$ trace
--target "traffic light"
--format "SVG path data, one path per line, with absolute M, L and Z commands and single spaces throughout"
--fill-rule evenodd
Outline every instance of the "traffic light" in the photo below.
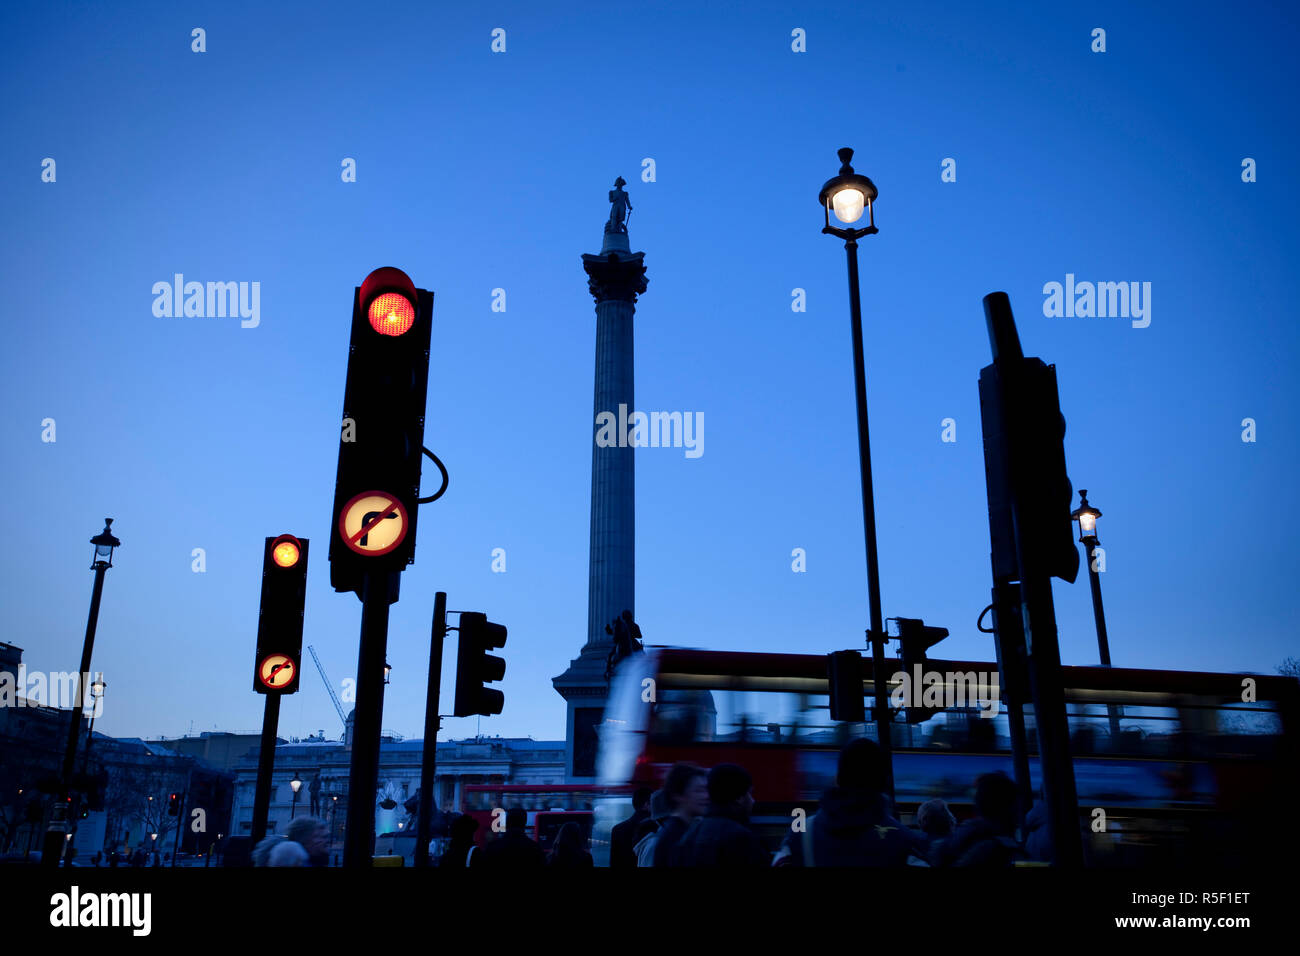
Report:
M 1067 473 L 1063 443 L 1066 427 L 1060 408 L 1055 366 L 1047 365 L 1037 358 L 1027 358 L 1006 380 L 1011 392 L 1010 401 L 1006 403 L 1012 412 L 1008 452 L 1012 490 L 1016 503 L 1016 513 L 1027 551 L 1046 573 L 1072 583 L 1078 574 L 1079 558 L 1070 517 L 1073 493 Z
M 918 723 L 929 719 L 943 708 L 924 706 L 921 701 L 925 685 L 924 678 L 926 659 L 926 650 L 948 636 L 949 632 L 947 628 L 926 625 L 922 619 L 896 618 L 898 622 L 901 664 L 911 686 L 911 699 L 917 703 L 907 705 L 905 723 Z
M 1034 357 L 1024 357 L 1007 294 L 995 291 L 983 299 L 994 363 L 981 370 L 979 385 L 995 584 L 1042 572 L 1072 583 L 1077 576 L 1079 559 L 1070 518 L 1073 492 L 1066 470 L 1064 448 L 1065 422 L 1061 413 L 1055 368 Z M 1032 566 L 1019 567 L 1022 560 Z
M 179 815 L 180 810 L 179 795 L 174 792 L 169 795 L 168 810 L 168 816 L 175 816 Z
M 828 674 L 830 718 L 837 721 L 865 722 L 865 711 L 861 654 L 857 651 L 845 650 L 828 654 Z
M 507 632 L 506 626 L 488 621 L 482 612 L 462 612 L 460 616 L 454 715 L 460 717 L 478 714 L 487 716 L 502 713 L 504 697 L 501 691 L 482 686 L 486 683 L 503 679 L 506 666 L 504 659 L 489 655 L 485 652 L 505 646 Z
M 366 572 L 399 572 L 414 560 L 434 293 L 416 288 L 410 278 L 399 269 L 387 267 L 373 271 L 355 291 L 329 552 L 332 585 L 336 591 L 354 591 L 361 597 Z
M 255 661 L 254 690 L 259 693 L 291 694 L 297 692 L 299 680 L 309 541 L 285 533 L 277 537 L 265 539 L 263 570 Z

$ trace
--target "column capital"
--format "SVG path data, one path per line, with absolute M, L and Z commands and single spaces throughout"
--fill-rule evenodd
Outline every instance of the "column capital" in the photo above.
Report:
M 598 305 L 602 301 L 626 301 L 635 304 L 638 295 L 644 293 L 647 287 L 643 252 L 631 253 L 608 252 L 600 255 L 582 254 L 584 269 L 589 277 L 589 290 Z

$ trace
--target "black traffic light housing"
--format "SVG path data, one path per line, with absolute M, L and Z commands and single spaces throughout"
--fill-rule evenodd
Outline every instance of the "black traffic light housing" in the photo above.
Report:
M 489 655 L 487 651 L 505 646 L 507 634 L 506 626 L 488 621 L 482 612 L 462 612 L 460 616 L 454 714 L 458 717 L 477 715 L 489 716 L 502 713 L 504 698 L 502 691 L 482 686 L 486 683 L 503 679 L 506 666 L 505 659 Z
M 926 650 L 950 635 L 947 628 L 926 625 L 922 619 L 896 618 L 898 624 L 901 665 L 911 688 L 911 698 L 916 704 L 910 703 L 906 708 L 905 723 L 919 723 L 929 719 L 943 708 L 925 707 L 921 702 L 925 684 L 923 678 L 926 662 Z
M 253 684 L 257 693 L 295 694 L 299 686 L 309 540 L 287 534 L 265 538 L 262 580 Z
M 337 592 L 354 591 L 361 598 L 366 572 L 400 572 L 414 560 L 434 293 L 416 288 L 410 278 L 398 268 L 386 267 L 373 271 L 355 291 L 329 551 L 332 585 Z M 397 597 L 395 588 L 389 594 L 390 604 Z
M 862 657 L 859 652 L 851 650 L 828 653 L 828 677 L 830 717 L 835 721 L 865 722 Z
M 179 815 L 180 809 L 179 794 L 174 792 L 169 794 L 168 811 L 167 810 L 169 816 L 175 816 Z
M 994 363 L 981 370 L 979 386 L 995 583 L 1021 579 L 1024 574 L 1036 571 L 1073 583 L 1078 574 L 1079 558 L 1070 517 L 1073 494 L 1066 468 L 1064 441 L 1066 424 L 1061 412 L 1055 366 L 1034 357 L 1024 357 L 1006 293 L 993 293 L 985 298 Z M 1019 530 L 1026 560 L 1036 565 L 1032 568 L 1020 568 L 1015 535 Z

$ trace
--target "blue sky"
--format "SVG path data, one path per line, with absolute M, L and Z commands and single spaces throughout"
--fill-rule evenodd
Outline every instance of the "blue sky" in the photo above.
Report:
M 360 603 L 330 589 L 326 557 L 352 290 L 372 268 L 394 264 L 436 295 L 426 440 L 452 471 L 448 495 L 421 511 L 417 552 L 391 619 L 385 728 L 420 735 L 433 591 L 510 627 L 505 714 L 481 721 L 483 733 L 562 737 L 565 707 L 550 685 L 585 641 L 594 313 L 579 255 L 598 251 L 613 178 L 629 180 L 632 248 L 645 251 L 649 283 L 636 317 L 636 407 L 704 413 L 704 456 L 653 448 L 637 452 L 637 618 L 651 643 L 810 653 L 860 645 L 867 614 L 844 249 L 821 229 L 816 196 L 845 144 L 880 190 L 876 235 L 860 251 L 884 611 L 950 627 L 936 656 L 992 660 L 991 640 L 974 629 L 990 589 L 977 378 L 989 355 L 980 298 L 994 289 L 1009 293 L 1026 352 L 1057 364 L 1070 475 L 1102 510 L 1103 592 L 1116 665 L 1267 673 L 1297 648 L 1292 557 L 1298 342 L 1295 320 L 1296 23 L 1265 5 L 1139 10 L 1118 2 L 1075 6 L 930 4 L 735 4 L 411 5 L 53 4 L 3 9 L 0 269 L 7 295 L 0 495 L 39 520 L 0 550 L 6 630 L 32 670 L 75 669 L 90 595 L 89 539 L 109 514 L 123 543 L 106 585 L 94 663 L 110 684 L 102 731 L 147 736 L 259 727 L 262 700 L 250 691 L 263 537 L 289 531 L 313 541 L 305 632 L 336 684 L 355 672 Z M 260 282 L 260 322 L 153 316 L 151 286 L 178 273 L 191 280 Z M 1076 279 L 1152 283 L 1150 327 L 1115 318 L 1045 318 L 1042 286 Z M 1090 597 L 1085 579 L 1054 587 L 1065 662 L 1097 661 Z M 311 662 L 280 716 L 283 735 L 341 729 Z M 451 719 L 443 736 L 473 734 L 475 721 Z M 1257 160 L 1258 182 L 1241 182 L 1244 157 Z M 791 572 L 793 548 L 807 550 L 807 573 Z M 492 549 L 506 549 L 507 573 L 491 572 Z M 343 158 L 357 160 L 357 182 L 340 181 Z M 192 28 L 206 29 L 206 53 L 191 52 Z M 941 442 L 942 419 L 956 419 L 957 442 Z M 443 710 L 449 710 L 454 656 L 448 653 Z M 945 157 L 956 159 L 957 182 L 940 182 Z M 1091 52 L 1093 28 L 1106 29 L 1106 53 Z M 807 312 L 792 312 L 792 289 L 806 289 Z M 506 29 L 506 53 L 489 49 L 495 27 Z M 56 159 L 56 182 L 41 182 L 43 158 Z M 492 312 L 492 289 L 506 289 L 507 311 Z M 1245 417 L 1257 421 L 1257 442 L 1240 440 Z M 807 52 L 791 51 L 793 29 L 806 30 Z M 56 419 L 56 442 L 41 441 L 44 418 Z M 207 572 L 193 573 L 191 550 L 202 547 Z

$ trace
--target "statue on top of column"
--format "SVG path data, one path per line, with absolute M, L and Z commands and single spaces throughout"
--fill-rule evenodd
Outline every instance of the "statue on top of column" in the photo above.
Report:
M 627 233 L 627 228 L 625 222 L 632 209 L 629 197 L 622 187 L 626 185 L 626 181 L 621 176 L 616 179 L 615 188 L 609 191 L 609 200 L 612 205 L 609 219 L 605 226 L 605 233 Z

